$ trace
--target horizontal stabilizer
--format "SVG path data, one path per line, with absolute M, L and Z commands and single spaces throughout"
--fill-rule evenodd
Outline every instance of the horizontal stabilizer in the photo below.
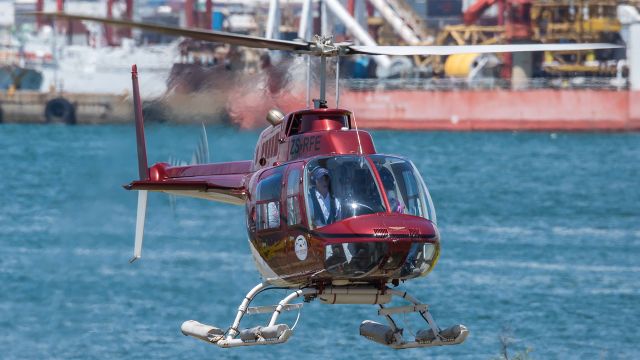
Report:
M 143 190 L 161 192 L 173 195 L 199 198 L 239 205 L 243 205 L 248 197 L 247 183 L 250 172 L 251 161 L 239 161 L 235 162 L 212 164 L 204 164 L 173 167 L 166 163 L 160 163 L 153 166 L 150 171 L 152 175 L 149 180 L 138 180 L 124 186 L 128 190 Z
M 204 181 L 183 181 L 169 180 L 167 181 L 135 181 L 130 184 L 123 186 L 128 190 L 137 190 L 163 192 L 172 195 L 199 198 L 207 200 L 217 201 L 237 205 L 243 205 L 247 197 L 247 193 L 244 187 L 237 188 L 233 187 L 221 186 Z

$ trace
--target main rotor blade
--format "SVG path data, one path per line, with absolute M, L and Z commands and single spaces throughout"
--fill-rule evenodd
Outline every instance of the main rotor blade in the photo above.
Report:
M 447 55 L 471 53 L 493 53 L 516 52 L 547 51 L 578 51 L 608 49 L 623 48 L 619 45 L 603 43 L 582 43 L 560 44 L 557 43 L 553 44 L 515 44 L 493 45 L 463 45 L 441 46 L 348 46 L 350 54 L 389 55 L 407 56 L 416 55 Z
M 89 21 L 93 21 L 109 25 L 122 27 L 137 28 L 163 34 L 187 37 L 199 40 L 214 42 L 229 43 L 227 44 L 257 48 L 264 48 L 273 50 L 304 51 L 308 51 L 310 47 L 309 43 L 293 41 L 270 39 L 255 36 L 243 35 L 225 32 L 199 29 L 177 27 L 109 18 L 97 17 L 85 15 L 54 12 L 32 12 L 27 15 L 38 15 L 49 18 L 56 18 L 72 20 Z

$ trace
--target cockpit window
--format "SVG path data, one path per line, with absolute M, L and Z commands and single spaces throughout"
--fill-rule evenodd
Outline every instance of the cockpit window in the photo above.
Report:
M 379 174 L 389 202 L 392 212 L 407 214 L 423 217 L 431 220 L 436 221 L 435 211 L 428 191 L 418 172 L 410 161 L 399 158 L 382 155 L 372 155 L 370 157 L 375 165 Z
M 345 114 L 297 114 L 291 118 L 288 127 L 287 136 L 292 136 L 307 132 L 320 130 L 319 129 L 315 129 L 314 122 L 321 120 L 329 120 L 337 129 L 344 128 L 350 128 L 349 116 Z
M 305 168 L 305 192 L 308 217 L 312 228 L 321 227 L 346 218 L 386 211 L 378 185 L 366 158 L 359 156 L 335 156 L 310 161 Z

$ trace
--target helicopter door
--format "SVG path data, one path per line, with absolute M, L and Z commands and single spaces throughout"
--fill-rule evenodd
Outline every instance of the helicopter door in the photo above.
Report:
M 282 263 L 281 254 L 284 246 L 282 217 L 281 194 L 282 194 L 284 166 L 265 171 L 261 176 L 256 187 L 255 224 L 255 235 L 252 240 L 254 246 L 261 256 L 274 271 Z
M 283 221 L 286 225 L 287 246 L 286 247 L 286 256 L 288 260 L 284 266 L 290 272 L 302 272 L 314 267 L 312 264 L 318 258 L 313 250 L 312 244 L 312 240 L 308 233 L 307 217 L 305 211 L 302 178 L 304 171 L 302 162 L 298 162 L 289 165 L 286 174 L 286 182 L 284 188 L 282 202 L 284 206 L 284 217 Z M 318 262 L 317 266 L 318 268 L 322 265 Z M 292 271 L 299 268 L 299 270 Z

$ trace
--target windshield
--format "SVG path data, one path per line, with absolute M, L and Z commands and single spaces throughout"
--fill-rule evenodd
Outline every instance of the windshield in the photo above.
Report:
M 305 168 L 305 192 L 308 218 L 311 228 L 321 227 L 346 218 L 386 211 L 381 197 L 379 188 L 368 162 L 364 157 L 356 156 L 334 156 L 310 161 Z
M 424 183 L 418 172 L 411 162 L 400 158 L 382 155 L 373 155 L 369 157 L 375 165 L 378 172 L 387 196 L 392 212 L 407 214 L 423 217 L 436 223 L 435 211 L 430 196 Z

